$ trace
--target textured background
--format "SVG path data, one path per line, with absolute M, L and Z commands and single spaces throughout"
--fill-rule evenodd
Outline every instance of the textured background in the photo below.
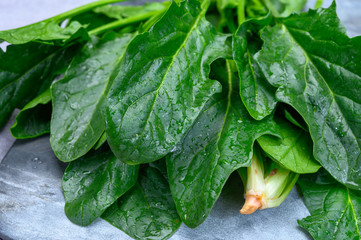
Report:
M 0 165 L 0 238 L 6 239 L 27 240 L 86 240 L 90 239 L 99 240 L 105 239 L 126 240 L 131 238 L 100 219 L 88 227 L 80 227 L 73 224 L 67 219 L 63 211 L 64 201 L 61 189 L 61 177 L 66 166 L 56 159 L 49 145 L 48 135 L 35 140 L 17 141 Z M 284 203 L 278 208 L 259 211 L 249 216 L 243 216 L 239 214 L 240 207 L 243 203 L 242 185 L 237 176 L 233 176 L 232 181 L 228 182 L 220 198 L 217 202 L 208 219 L 199 227 L 195 229 L 190 229 L 182 225 L 181 229 L 170 239 L 174 240 L 243 239 L 276 239 L 280 240 L 297 239 L 301 240 L 311 238 L 297 224 L 297 219 L 301 219 L 309 214 L 295 188 Z M 44 19 L 89 2 L 92 0 L 0 0 L 0 30 L 18 27 Z M 338 0 L 338 10 L 340 17 L 347 27 L 350 36 L 360 35 L 361 31 L 361 0 Z M 7 127 L 0 132 L 0 158 L 12 140 Z M 331 0 L 324 0 L 325 7 L 330 4 Z M 312 7 L 315 1 L 311 0 L 308 6 Z M 145 1 L 139 0 L 133 2 L 140 3 Z

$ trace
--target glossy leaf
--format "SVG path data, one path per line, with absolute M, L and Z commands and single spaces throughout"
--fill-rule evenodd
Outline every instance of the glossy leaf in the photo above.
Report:
M 268 83 L 261 70 L 254 60 L 254 55 L 260 48 L 259 37 L 257 36 L 258 32 L 271 23 L 272 17 L 270 15 L 259 19 L 252 19 L 242 24 L 234 35 L 232 44 L 233 50 L 233 55 L 238 71 L 240 82 L 240 95 L 242 100 L 251 116 L 256 119 L 259 120 L 271 114 L 275 108 L 277 102 L 275 98 L 275 88 Z
M 267 135 L 259 137 L 257 141 L 261 147 L 271 158 L 279 163 L 284 167 L 294 172 L 299 173 L 313 173 L 318 171 L 321 166 L 317 163 L 313 156 L 312 140 L 308 133 L 301 129 L 292 125 L 292 124 L 281 118 L 276 118 L 275 121 L 279 125 L 280 129 L 278 134 L 282 137 L 280 138 Z
M 99 7 L 93 10 L 95 13 L 102 14 L 110 18 L 120 19 L 124 19 L 130 17 L 138 15 L 141 15 L 145 13 L 161 11 L 165 9 L 165 8 L 169 6 L 169 2 L 157 3 L 159 2 L 153 2 L 151 3 L 145 3 L 144 5 L 140 6 L 128 6 L 108 5 L 100 7 Z
M 239 97 L 237 85 L 238 79 L 234 78 L 229 61 L 227 71 L 223 73 L 228 79 L 224 86 L 226 90 L 222 93 L 212 98 L 196 121 L 194 125 L 188 132 L 182 140 L 167 158 L 167 168 L 172 194 L 182 220 L 188 227 L 195 227 L 199 225 L 206 219 L 219 196 L 225 183 L 232 172 L 241 167 L 245 167 L 250 165 L 253 154 L 253 144 L 256 139 L 265 134 L 276 134 L 277 130 L 277 125 L 273 122 L 271 117 L 268 117 L 263 120 L 259 121 L 254 120 L 248 113 Z
M 77 15 L 91 10 L 95 8 L 103 5 L 112 3 L 119 2 L 119 0 L 99 0 L 79 7 L 45 20 L 19 28 L 2 31 L 0 31 L 0 39 L 12 44 L 22 44 L 34 41 L 50 42 L 56 41 L 59 43 L 63 43 L 67 40 L 74 37 L 74 34 L 80 36 L 87 35 L 85 31 L 82 31 L 83 26 L 79 22 L 73 21 L 69 25 L 65 27 L 61 27 L 61 23 L 65 20 Z
M 265 43 L 261 52 L 256 56 L 257 60 L 269 82 L 277 88 L 276 96 L 279 100 L 292 106 L 304 119 L 308 125 L 310 133 L 314 143 L 314 156 L 328 172 L 340 182 L 351 188 L 361 189 L 361 124 L 360 120 L 361 110 L 361 37 L 351 39 L 347 37 L 345 29 L 337 17 L 334 3 L 330 8 L 326 9 L 311 10 L 307 13 L 292 16 L 281 20 L 273 27 L 267 28 L 263 33 L 262 37 Z
M 2 127 L 11 115 L 15 108 L 22 108 L 29 102 L 41 93 L 48 89 L 55 77 L 57 75 L 63 72 L 68 65 L 74 54 L 76 47 L 58 47 L 35 43 L 30 43 L 22 45 L 9 45 L 5 53 L 0 50 L 0 127 Z
M 107 138 L 106 134 L 104 131 L 103 134 L 101 136 L 98 140 L 96 144 L 94 145 L 93 149 L 96 150 L 98 149 L 106 142 Z
M 111 82 L 112 74 L 119 70 L 118 65 L 129 42 L 133 36 L 127 34 L 118 36 L 113 33 L 109 33 L 101 39 L 94 37 L 92 42 L 85 45 L 72 62 L 63 79 L 52 85 L 53 109 L 50 142 L 56 156 L 61 160 L 65 162 L 74 160 L 84 155 L 91 149 L 101 136 L 105 128 L 105 121 L 103 113 L 107 91 Z
M 10 30 L 0 31 L 0 39 L 1 39 L 12 44 L 22 44 L 33 41 L 38 40 L 46 41 L 59 40 L 65 40 L 70 38 L 74 34 L 82 28 L 81 24 L 75 21 L 65 28 L 63 28 L 56 22 L 52 20 L 47 20 L 49 21 L 44 21 L 20 28 Z
M 219 34 L 205 19 L 206 6 L 202 8 L 197 0 L 188 0 L 178 4 L 173 2 L 169 9 L 165 14 L 149 31 L 137 36 L 129 46 L 121 65 L 122 70 L 115 80 L 108 96 L 107 119 L 107 129 L 108 141 L 113 151 L 118 158 L 130 164 L 135 164 L 151 162 L 161 158 L 170 152 L 191 126 L 208 99 L 215 93 L 220 91 L 221 87 L 219 83 L 208 78 L 210 63 L 217 58 L 228 55 L 230 51 L 226 43 L 227 36 Z
M 18 114 L 15 119 L 15 124 L 10 128 L 11 133 L 15 138 L 20 139 L 33 138 L 50 132 L 51 106 L 51 99 L 50 88 L 28 103 Z
M 305 203 L 311 214 L 312 215 L 298 221 L 299 225 L 308 231 L 315 240 L 332 239 L 361 239 L 361 192 L 350 189 L 340 184 L 330 177 L 328 173 L 323 171 L 315 177 L 306 176 L 301 178 L 298 182 L 302 190 Z
M 170 192 L 168 183 L 164 176 L 155 168 L 150 166 L 142 169 L 139 178 L 138 183 L 107 210 L 102 216 L 102 217 L 111 224 L 120 229 L 133 238 L 136 239 L 148 240 L 153 239 L 167 239 L 178 229 L 181 224 L 181 221 L 178 215 Z
M 103 147 L 101 150 L 94 151 L 79 159 L 70 163 L 64 174 L 62 184 L 65 200 L 65 212 L 68 218 L 74 223 L 84 226 L 88 225 L 98 218 L 105 210 L 132 187 L 136 184 L 137 180 L 139 167 L 126 165 L 115 157 L 108 147 Z

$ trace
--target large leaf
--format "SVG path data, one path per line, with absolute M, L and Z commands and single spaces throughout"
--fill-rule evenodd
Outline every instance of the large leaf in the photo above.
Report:
M 118 160 L 110 150 L 106 146 L 97 151 L 94 151 L 79 159 L 70 163 L 64 174 L 62 184 L 65 200 L 65 213 L 70 220 L 75 223 L 83 226 L 88 225 L 98 218 L 105 210 L 132 187 L 136 184 L 138 175 L 139 166 L 130 166 Z
M 108 91 L 114 69 L 118 71 L 118 65 L 132 36 L 128 34 L 118 36 L 114 33 L 109 33 L 101 39 L 94 37 L 92 41 L 83 47 L 81 51 L 73 60 L 63 79 L 52 85 L 53 109 L 50 142 L 56 156 L 61 160 L 66 162 L 74 160 L 82 156 L 89 151 L 98 140 L 105 129 L 105 121 L 103 111 L 105 107 L 105 97 Z
M 51 97 L 50 88 L 28 103 L 19 113 L 16 117 L 14 125 L 10 129 L 11 133 L 15 138 L 19 139 L 23 139 L 36 137 L 50 132 L 51 107 Z
M 165 14 L 149 31 L 137 36 L 130 44 L 121 65 L 122 70 L 115 80 L 108 96 L 107 121 L 107 129 L 108 141 L 113 151 L 118 158 L 130 164 L 137 164 L 155 161 L 166 155 L 182 137 L 186 131 L 190 128 L 206 102 L 213 94 L 220 91 L 221 87 L 219 83 L 208 78 L 210 63 L 216 58 L 229 54 L 229 50 L 226 41 L 227 36 L 218 34 L 205 18 L 207 0 L 202 9 L 198 0 L 188 0 L 178 4 L 174 2 Z
M 268 83 L 259 67 L 253 58 L 256 51 L 260 49 L 260 41 L 257 33 L 266 26 L 269 25 L 272 19 L 270 15 L 266 16 L 266 17 L 258 19 L 252 19 L 242 24 L 233 36 L 232 49 L 233 47 L 233 56 L 238 69 L 238 71 L 240 82 L 240 95 L 242 100 L 251 116 L 256 119 L 259 120 L 271 114 L 276 106 L 277 102 L 274 95 L 276 90 Z
M 311 214 L 312 215 L 298 221 L 299 225 L 308 231 L 315 240 L 334 239 L 361 239 L 361 192 L 350 189 L 340 184 L 330 177 L 328 173 L 323 171 L 315 178 L 308 176 L 301 178 L 298 182 L 303 192 L 305 203 Z
M 228 72 L 223 72 L 224 76 L 229 76 L 229 81 L 225 85 L 226 91 L 213 98 L 197 119 L 194 125 L 188 132 L 182 140 L 167 158 L 167 168 L 172 194 L 176 204 L 178 212 L 186 225 L 190 227 L 195 227 L 202 223 L 207 217 L 220 194 L 225 183 L 232 172 L 241 167 L 245 167 L 250 165 L 253 154 L 253 145 L 255 140 L 259 137 L 265 134 L 276 134 L 277 130 L 277 125 L 273 122 L 271 116 L 260 121 L 256 121 L 250 116 L 242 103 L 238 93 L 237 83 L 238 79 L 233 77 L 230 65 L 228 61 L 227 66 Z
M 120 229 L 133 238 L 136 239 L 148 240 L 153 239 L 167 239 L 178 229 L 181 224 L 181 221 L 178 215 L 170 192 L 169 185 L 164 175 L 155 167 L 148 166 L 148 167 L 142 169 L 139 178 L 138 183 L 107 210 L 102 216 L 102 217 L 111 224 Z
M 2 127 L 10 116 L 15 108 L 23 108 L 26 104 L 48 88 L 56 75 L 63 72 L 63 71 L 68 65 L 75 51 L 75 47 L 64 48 L 35 43 L 27 43 L 29 44 L 17 45 L 9 45 L 5 53 L 0 50 L 0 127 Z
M 281 138 L 276 137 L 267 135 L 259 137 L 257 141 L 261 147 L 271 158 L 279 163 L 284 167 L 294 172 L 299 173 L 312 173 L 317 172 L 320 166 L 315 160 L 313 156 L 312 140 L 307 132 L 293 125 L 287 121 L 281 118 L 276 118 L 275 121 L 280 126 L 279 134 Z
M 299 15 L 294 15 L 285 19 L 280 19 L 276 25 L 265 30 L 262 36 L 265 42 L 263 49 L 256 57 L 258 62 L 270 83 L 277 88 L 276 97 L 281 101 L 289 104 L 300 113 L 308 125 L 314 144 L 314 155 L 317 161 L 339 181 L 354 189 L 361 189 L 361 123 L 360 119 L 361 113 L 361 37 L 351 39 L 347 37 L 345 29 L 337 17 L 334 3 L 330 8 L 326 9 L 313 10 Z

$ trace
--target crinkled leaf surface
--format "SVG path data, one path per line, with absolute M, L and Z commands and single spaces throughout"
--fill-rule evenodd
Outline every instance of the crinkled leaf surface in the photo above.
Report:
M 271 114 L 276 106 L 275 92 L 275 88 L 268 83 L 261 70 L 253 58 L 256 51 L 260 49 L 260 40 L 257 35 L 260 30 L 269 25 L 272 20 L 270 14 L 266 17 L 258 19 L 252 19 L 243 23 L 238 29 L 236 33 L 233 36 L 232 49 L 233 47 L 233 55 L 238 71 L 240 82 L 240 95 L 245 106 L 252 117 L 259 120 Z
M 281 118 L 276 118 L 275 120 L 279 127 L 279 135 L 282 137 L 280 138 L 268 135 L 265 135 L 258 138 L 257 141 L 263 150 L 274 160 L 279 163 L 284 167 L 294 172 L 299 173 L 313 173 L 317 171 L 321 167 L 316 161 L 313 156 L 312 140 L 308 133 L 301 129 L 293 125 L 287 121 Z
M 258 122 L 250 116 L 244 106 L 239 96 L 237 85 L 238 79 L 234 79 L 230 66 L 228 62 L 228 72 L 224 72 L 224 76 L 229 76 L 229 81 L 225 83 L 226 90 L 221 94 L 217 95 L 211 99 L 193 126 L 174 150 L 167 158 L 167 168 L 172 194 L 182 220 L 188 227 L 195 227 L 201 224 L 207 217 L 220 194 L 223 187 L 232 172 L 241 167 L 245 167 L 250 165 L 253 152 L 253 145 L 255 140 L 259 137 L 265 134 L 276 134 L 277 130 L 277 126 L 270 116 Z
M 169 189 L 169 185 L 164 175 L 155 167 L 147 166 L 146 168 L 142 168 L 140 174 L 138 182 L 134 187 L 110 207 L 102 216 L 102 217 L 111 224 L 120 229 L 133 238 L 136 239 L 148 240 L 153 239 L 167 239 L 178 229 L 181 224 L 181 221 L 179 217 Z
M 138 176 L 139 166 L 130 166 L 117 159 L 106 145 L 97 151 L 92 151 L 85 156 L 77 160 L 70 163 L 64 174 L 62 184 L 65 200 L 65 212 L 67 216 L 72 222 L 83 226 L 88 225 L 101 216 L 103 212 L 121 196 L 136 184 Z
M 15 138 L 19 139 L 23 139 L 36 137 L 50 132 L 51 106 L 51 97 L 50 88 L 28 103 L 18 114 L 15 119 L 15 124 L 10 128 L 11 133 Z
M 75 51 L 76 46 L 67 48 L 47 45 L 38 43 L 27 43 L 29 44 L 17 45 L 9 45 L 5 53 L 0 50 L 0 127 L 3 126 L 10 116 L 15 108 L 22 108 L 29 102 L 49 87 L 56 75 L 63 72 L 63 70 L 67 67 L 73 56 Z
M 267 28 L 263 33 L 262 37 L 265 43 L 261 52 L 256 56 L 257 60 L 269 82 L 277 88 L 276 97 L 281 101 L 289 104 L 300 113 L 308 125 L 310 133 L 314 143 L 314 156 L 328 172 L 340 182 L 351 188 L 361 189 L 361 89 L 361 37 L 351 39 L 347 37 L 345 28 L 340 22 L 336 14 L 334 3 L 330 8 L 326 9 L 313 10 L 299 15 L 293 15 L 285 19 L 280 19 L 274 27 Z
M 311 214 L 312 215 L 298 221 L 299 225 L 308 231 L 315 240 L 334 239 L 361 239 L 361 192 L 350 189 L 338 183 L 325 171 L 321 171 L 317 177 L 313 178 L 309 176 L 302 177 L 298 182 L 302 190 L 305 203 Z
M 126 6 L 108 5 L 99 7 L 93 10 L 95 13 L 102 14 L 110 18 L 120 19 L 124 19 L 130 17 L 144 14 L 144 13 L 161 11 L 165 9 L 165 8 L 169 6 L 169 2 L 160 3 L 156 2 L 152 2 L 154 3 L 145 3 L 144 5 L 140 6 Z
M 114 69 L 119 70 L 117 66 L 123 55 L 128 44 L 132 37 L 130 34 L 118 35 L 114 33 L 109 33 L 101 39 L 94 37 L 91 43 L 86 44 L 73 60 L 63 79 L 57 82 L 52 85 L 53 111 L 51 125 L 51 131 L 50 142 L 56 156 L 61 160 L 66 162 L 74 160 L 86 154 L 94 145 L 99 139 L 105 128 L 105 121 L 103 112 L 105 105 L 106 96 Z
M 155 161 L 166 155 L 182 137 L 191 126 L 208 99 L 215 93 L 220 91 L 221 87 L 219 83 L 208 78 L 210 63 L 215 59 L 224 56 L 230 52 L 226 43 L 227 36 L 218 34 L 212 26 L 205 19 L 206 8 L 202 8 L 198 0 L 188 0 L 178 4 L 174 2 L 165 14 L 149 31 L 137 36 L 130 44 L 121 65 L 122 70 L 115 80 L 108 96 L 107 119 L 107 129 L 108 141 L 113 151 L 117 157 L 130 164 L 137 164 Z

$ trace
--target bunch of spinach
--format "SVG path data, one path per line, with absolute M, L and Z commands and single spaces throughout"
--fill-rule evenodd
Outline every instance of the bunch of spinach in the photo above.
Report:
M 25 27 L 0 32 L 0 39 L 11 44 L 5 51 L 0 50 L 0 126 L 4 125 L 16 107 L 21 109 L 11 130 L 13 136 L 20 139 L 31 138 L 50 133 L 50 142 L 56 156 L 63 162 L 70 162 L 64 174 L 62 183 L 65 199 L 65 213 L 72 222 L 87 226 L 100 216 L 135 239 L 165 239 L 171 236 L 183 222 L 190 227 L 197 227 L 206 219 L 232 172 L 238 170 L 245 185 L 247 199 L 243 213 L 250 213 L 257 209 L 278 206 L 285 199 L 300 174 L 314 173 L 324 168 L 312 176 L 301 177 L 299 182 L 311 215 L 298 223 L 316 239 L 360 239 L 361 213 L 361 37 L 349 38 L 336 13 L 336 5 L 299 14 L 307 1 L 275 0 L 189 0 L 147 4 L 143 6 L 128 6 L 108 5 L 118 0 L 101 0 Z M 255 191 L 260 191 L 266 204 L 247 205 L 247 201 L 255 201 Z

